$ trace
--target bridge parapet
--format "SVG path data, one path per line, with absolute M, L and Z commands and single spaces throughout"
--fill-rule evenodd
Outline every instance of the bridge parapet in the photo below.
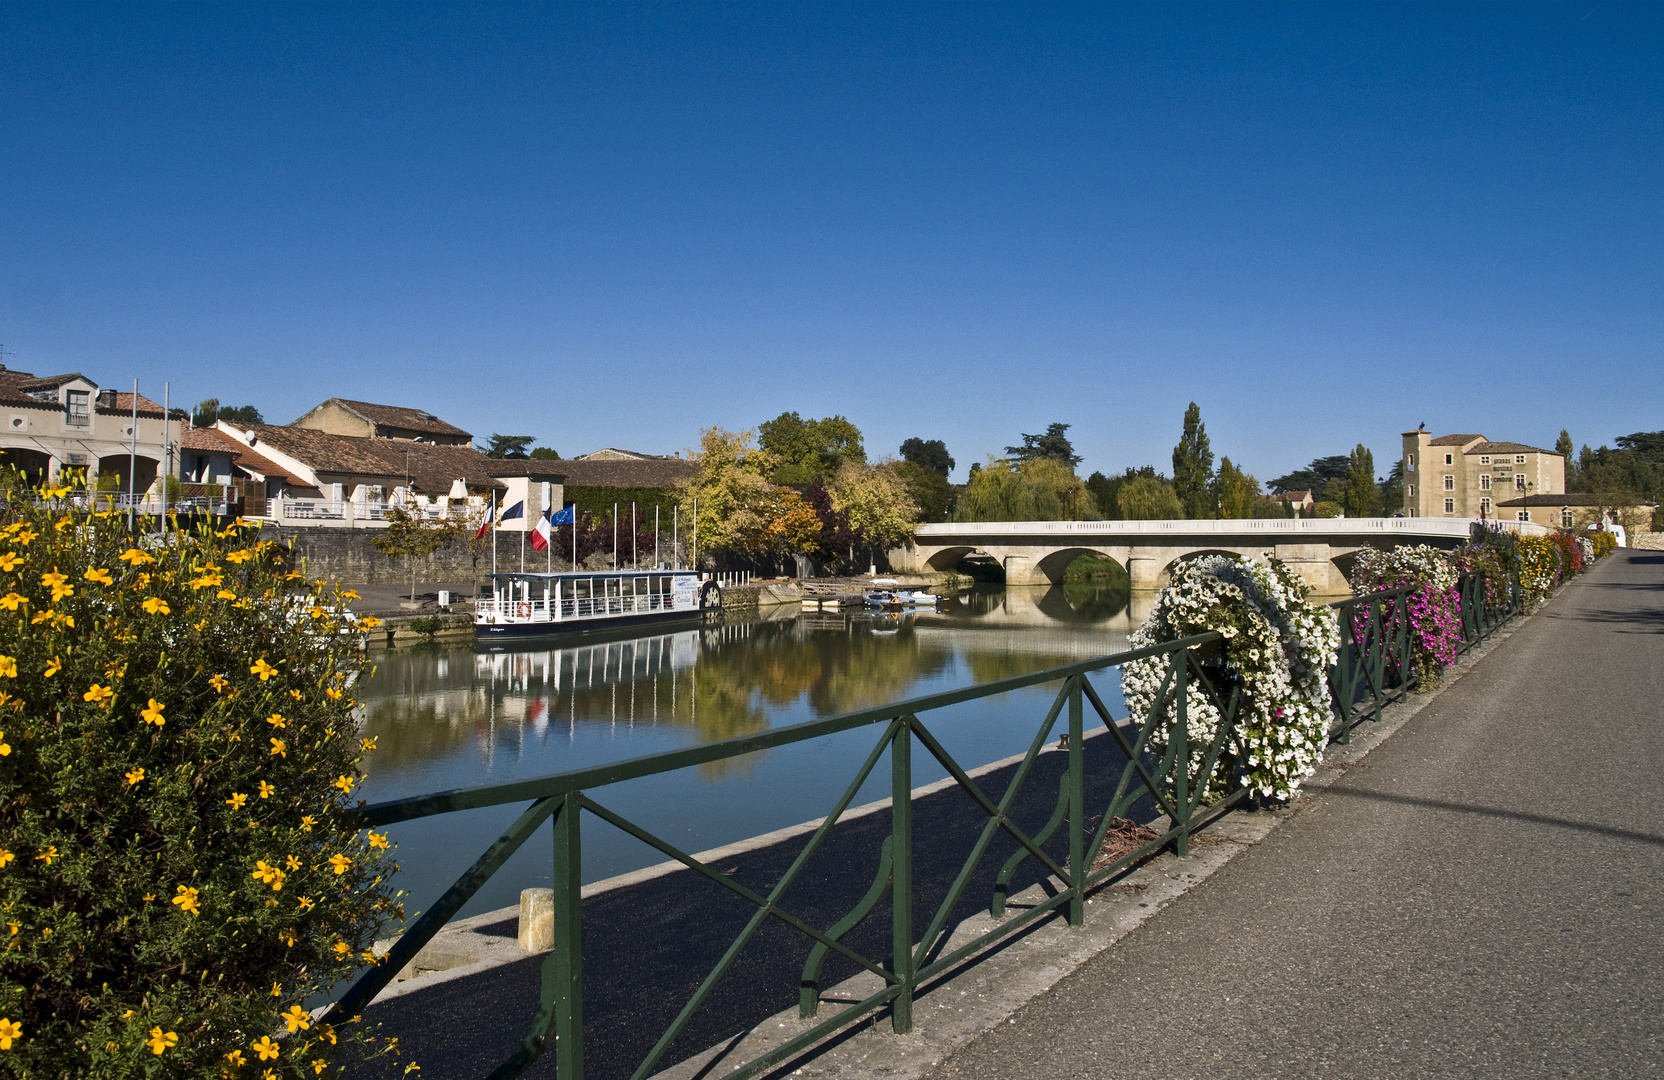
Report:
M 1133 589 L 1154 589 L 1164 584 L 1175 561 L 1211 552 L 1281 559 L 1314 590 L 1328 596 L 1349 592 L 1344 573 L 1353 557 L 1364 547 L 1386 548 L 1412 542 L 1452 548 L 1466 541 L 1475 520 L 1459 518 L 1333 518 L 1295 519 L 936 523 L 919 526 L 910 545 L 890 551 L 891 564 L 897 569 L 920 571 L 946 569 L 969 555 L 980 554 L 999 560 L 1009 585 L 1041 585 L 1059 582 L 1069 563 L 1085 553 L 1117 561 L 1129 573 Z M 1543 526 L 1527 522 L 1491 522 L 1510 531 L 1531 535 L 1550 532 Z

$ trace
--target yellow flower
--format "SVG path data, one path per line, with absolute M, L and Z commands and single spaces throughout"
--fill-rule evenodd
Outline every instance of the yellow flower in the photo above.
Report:
M 228 589 L 220 589 L 215 596 L 220 599 L 234 600 L 238 597 L 236 593 Z
M 51 618 L 54 628 L 65 627 L 73 628 L 75 624 L 73 616 L 66 614 L 51 613 Z
M 292 699 L 299 701 L 303 700 L 303 695 L 300 690 L 291 688 L 288 692 Z
M 319 1027 L 318 1035 L 322 1040 L 327 1040 L 330 1045 L 337 1045 L 337 1038 L 331 1025 L 324 1024 Z
M 343 697 L 343 692 L 336 688 L 331 687 L 326 690 L 326 694 L 332 699 L 339 700 Z
M 0 677 L 17 678 L 17 666 L 15 657 L 0 655 Z
M 373 966 L 377 965 L 381 962 L 381 958 L 376 956 L 372 949 L 361 950 L 360 957 L 365 963 Z
M 0 555 L 0 571 L 10 572 L 24 561 L 18 555 L 14 552 L 7 552 Z
M 128 786 L 133 786 L 142 781 L 145 777 L 145 771 L 143 767 L 139 767 L 124 773 Z
M 351 954 L 351 947 L 344 940 L 337 940 L 332 947 L 340 959 L 344 959 Z
M 181 885 L 177 887 L 177 894 L 170 902 L 179 907 L 184 911 L 194 915 L 200 914 L 198 903 L 199 889 Z
M 326 609 L 318 606 L 315 606 L 309 609 L 309 615 L 315 620 L 324 618 L 328 613 Z
M 137 548 L 130 548 L 120 556 L 119 561 L 125 562 L 134 567 L 145 564 L 153 563 L 157 561 L 150 555 Z
M 314 1069 L 315 1075 L 320 1075 L 327 1069 L 328 1065 L 327 1061 L 321 1057 L 313 1060 L 312 1064 Z
M 0 869 L 15 860 L 15 854 L 7 849 L 0 848 Z
M 342 591 L 338 594 L 340 598 L 348 600 L 355 600 L 360 598 L 359 594 L 353 590 L 350 589 Z
M 340 775 L 332 785 L 340 790 L 344 793 L 350 793 L 355 783 L 353 779 L 345 775 Z
M 25 527 L 15 535 L 15 542 L 23 546 L 28 546 L 39 534 Z
M 279 998 L 282 996 L 282 988 L 280 983 L 274 982 L 272 988 L 270 997 Z
M 286 726 L 285 718 L 280 714 L 275 712 L 266 718 L 267 723 L 279 728 L 282 728 Z
M 278 1058 L 280 1053 L 278 1046 L 270 1040 L 269 1036 L 262 1036 L 258 1041 L 252 1044 L 252 1048 L 258 1055 L 260 1060 L 274 1060 Z
M 56 846 L 48 846 L 46 849 L 35 857 L 37 861 L 44 861 L 49 867 L 55 859 L 61 857 Z
M 297 904 L 302 911 L 310 910 L 314 906 L 315 902 L 309 897 L 302 896 L 297 899 Z
M 62 668 L 61 658 L 54 656 L 44 671 L 44 677 L 50 677 L 55 676 Z
M 74 594 L 74 586 L 68 583 L 67 575 L 55 571 L 42 575 L 41 584 L 50 588 L 54 602 Z
M 0 1017 L 0 1050 L 11 1050 L 13 1041 L 20 1038 L 22 1033 L 21 1023 L 12 1021 L 8 1018 Z
M 224 802 L 235 809 L 239 809 L 243 807 L 247 800 L 248 796 L 243 793 L 234 793 Z
M 284 942 L 287 947 L 292 947 L 296 943 L 297 937 L 293 930 L 287 928 L 280 931 L 278 937 Z
M 109 585 L 113 584 L 113 579 L 109 570 L 101 568 L 94 568 L 84 571 L 83 579 L 103 585 Z
M 150 697 L 147 707 L 140 714 L 145 723 L 160 727 L 165 725 L 165 719 L 162 715 L 165 705 Z
M 259 783 L 259 797 L 263 799 L 267 798 L 276 791 L 275 786 L 262 779 Z
M 17 936 L 21 929 L 21 923 L 16 921 L 9 921 L 7 924 L 10 930 L 11 936 Z
M 288 1032 L 292 1034 L 299 1030 L 308 1030 L 311 1025 L 310 1015 L 298 1004 L 292 1004 L 289 1009 L 280 1014 L 280 1018 L 285 1021 Z
M 4 742 L 5 732 L 0 730 L 0 757 L 9 756 L 12 751 L 12 747 L 7 743 Z
M 360 625 L 367 629 L 373 629 L 382 625 L 381 620 L 372 616 L 364 616 L 360 621 Z
M 151 614 L 159 614 L 166 615 L 171 613 L 170 605 L 164 600 L 156 597 L 152 597 L 145 600 L 142 606 L 145 612 Z
M 95 684 L 82 695 L 84 700 L 95 703 L 100 703 L 114 696 L 114 692 L 111 688 Z
M 223 576 L 217 572 L 208 572 L 189 580 L 189 584 L 195 589 L 218 588 L 223 584 Z
M 291 871 L 300 870 L 304 865 L 301 859 L 291 853 L 285 857 L 285 861 L 287 868 Z
M 31 619 L 31 624 L 37 624 L 55 619 L 55 613 L 50 610 L 36 613 Z
M 377 745 L 378 735 L 361 739 L 361 749 L 366 752 L 377 750 Z
M 382 850 L 387 849 L 390 845 L 388 838 L 385 834 L 378 834 L 372 830 L 368 832 L 367 840 L 370 846 L 374 849 Z
M 286 742 L 282 739 L 273 737 L 269 739 L 271 746 L 270 754 L 286 758 Z
M 333 855 L 327 860 L 337 876 L 342 875 L 351 867 L 351 859 L 342 854 L 338 853 Z
M 179 1040 L 177 1034 L 173 1032 L 163 1032 L 160 1027 L 152 1027 L 149 1037 L 145 1041 L 154 1055 L 160 1056 L 167 1049 L 177 1044 Z
M 271 665 L 262 657 L 249 669 L 250 673 L 258 676 L 263 681 L 268 681 L 272 675 L 276 674 L 277 669 Z
M 15 611 L 20 606 L 27 603 L 27 598 L 15 592 L 11 592 L 0 598 L 0 608 L 10 611 Z
M 237 1068 L 246 1063 L 246 1060 L 240 1050 L 234 1050 L 224 1055 L 224 1060 L 233 1068 Z
M 252 872 L 251 877 L 271 886 L 274 891 L 280 891 L 286 876 L 283 870 L 262 860 L 258 860 L 256 869 Z
M 301 822 L 301 826 L 304 831 L 311 831 L 316 823 L 315 818 L 311 815 L 303 815 Z
M 223 693 L 227 686 L 229 686 L 229 680 L 217 674 L 209 678 L 210 685 L 218 692 Z
M 227 561 L 237 564 L 244 562 L 253 557 L 253 553 L 247 550 L 237 550 L 227 553 L 226 557 Z

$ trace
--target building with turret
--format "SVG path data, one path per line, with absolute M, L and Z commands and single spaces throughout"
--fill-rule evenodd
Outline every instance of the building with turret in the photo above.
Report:
M 1403 513 L 1410 517 L 1496 518 L 1501 504 L 1524 497 L 1565 494 L 1565 460 L 1559 453 L 1519 443 L 1492 441 L 1482 434 L 1456 434 L 1436 436 L 1422 428 L 1403 433 L 1404 498 Z M 1531 520 L 1524 509 L 1517 507 L 1502 513 L 1511 519 Z

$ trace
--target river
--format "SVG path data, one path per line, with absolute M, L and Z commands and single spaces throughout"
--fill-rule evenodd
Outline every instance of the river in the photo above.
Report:
M 1034 671 L 1123 649 L 1143 605 L 1118 588 L 1073 584 L 1049 588 L 979 589 L 945 601 L 938 611 L 903 615 L 798 613 L 796 608 L 624 640 L 485 653 L 467 643 L 426 645 L 375 653 L 375 672 L 362 687 L 366 733 L 378 739 L 360 794 L 371 802 L 542 775 L 700 744 Z M 871 727 L 590 791 L 591 798 L 689 852 L 703 850 L 822 816 L 841 794 L 882 732 Z M 424 910 L 525 807 L 516 805 L 450 814 L 391 827 L 410 908 Z M 969 769 L 1025 750 L 1057 689 L 1055 684 L 967 702 L 921 717 L 960 764 Z M 587 883 L 663 861 L 664 855 L 586 814 L 582 874 Z M 549 885 L 551 857 L 545 828 L 487 883 L 463 911 L 463 916 L 514 904 L 522 888 Z M 881 761 L 854 804 L 888 796 L 889 767 Z M 1120 709 L 1118 671 L 1096 673 L 1093 683 L 1107 705 Z M 922 749 L 913 755 L 915 786 L 947 775 Z

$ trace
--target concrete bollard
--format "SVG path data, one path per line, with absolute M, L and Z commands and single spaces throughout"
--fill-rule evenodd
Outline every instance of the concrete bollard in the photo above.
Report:
M 521 949 L 528 953 L 547 951 L 553 947 L 553 890 L 549 888 L 524 889 L 520 894 L 518 932 L 518 943 Z

